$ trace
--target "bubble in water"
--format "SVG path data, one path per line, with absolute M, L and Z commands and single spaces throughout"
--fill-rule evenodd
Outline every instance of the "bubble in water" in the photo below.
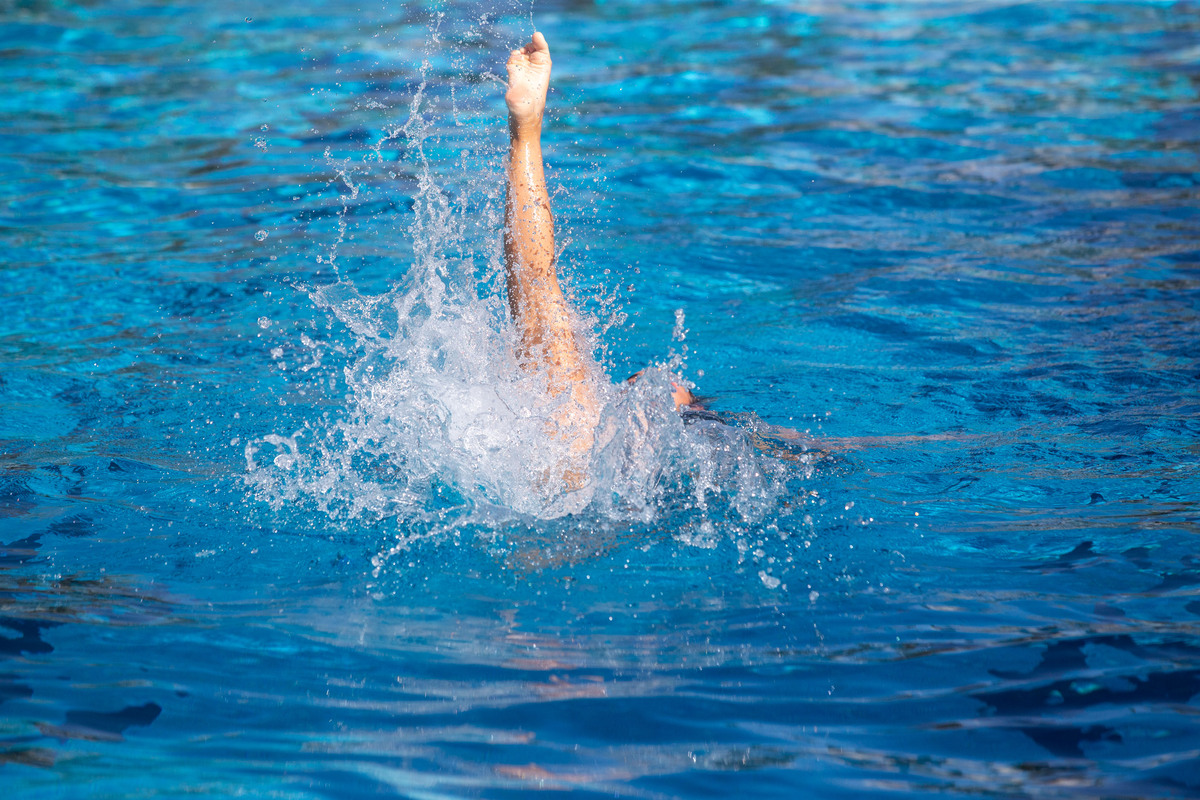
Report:
M 268 231 L 264 229 L 259 229 L 254 235 L 257 241 L 261 242 L 267 239 L 269 235 Z

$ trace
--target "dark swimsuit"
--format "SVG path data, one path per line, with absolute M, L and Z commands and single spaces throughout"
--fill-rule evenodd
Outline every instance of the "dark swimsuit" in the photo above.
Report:
M 685 425 L 691 424 L 700 421 L 711 421 L 723 424 L 727 424 L 723 418 L 715 412 L 701 407 L 691 408 L 685 408 L 679 412 L 682 420 Z

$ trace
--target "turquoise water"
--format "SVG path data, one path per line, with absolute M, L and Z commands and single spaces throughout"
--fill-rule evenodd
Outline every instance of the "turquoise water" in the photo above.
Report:
M 12 797 L 520 797 L 888 797 L 905 794 L 1131 798 L 1200 795 L 1200 479 L 1200 7 L 1193 3 L 775 2 L 457 4 L 113 2 L 0 4 L 0 600 L 0 782 Z M 555 72 L 546 144 L 564 277 L 613 386 L 588 489 L 555 497 L 533 479 L 551 447 L 511 362 L 498 249 L 505 52 L 528 38 L 532 19 L 554 48 Z M 675 371 L 734 425 L 682 424 L 660 396 Z M 648 377 L 626 393 L 616 383 L 649 364 Z

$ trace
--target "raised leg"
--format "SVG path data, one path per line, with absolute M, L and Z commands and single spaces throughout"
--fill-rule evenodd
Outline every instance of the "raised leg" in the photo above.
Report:
M 595 368 L 580 346 L 574 315 L 563 295 L 556 272 L 553 221 L 544 175 L 540 137 L 551 68 L 550 50 L 542 33 L 535 33 L 529 44 L 511 53 L 507 65 L 509 84 L 505 98 L 508 107 L 510 141 L 504 239 L 508 297 L 513 320 L 519 329 L 522 367 L 546 373 L 550 395 L 564 400 L 554 413 L 555 436 L 569 443 L 573 453 L 584 453 L 592 446 L 598 410 Z

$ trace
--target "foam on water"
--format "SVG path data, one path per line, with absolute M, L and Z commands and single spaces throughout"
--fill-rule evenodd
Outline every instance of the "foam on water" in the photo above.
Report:
M 715 531 L 709 516 L 757 521 L 779 502 L 794 471 L 759 450 L 741 429 L 709 422 L 685 427 L 671 400 L 671 382 L 687 371 L 683 312 L 678 313 L 673 347 L 634 384 L 613 384 L 596 365 L 602 406 L 595 444 L 585 458 L 585 484 L 567 488 L 561 479 L 562 465 L 572 458 L 551 424 L 556 399 L 547 394 L 545 376 L 522 369 L 515 356 L 515 335 L 502 294 L 504 275 L 499 232 L 503 223 L 502 150 L 495 144 L 502 120 L 487 121 L 487 107 L 499 86 L 485 80 L 447 81 L 449 96 L 438 99 L 424 79 L 413 95 L 405 123 L 388 126 L 379 140 L 346 159 L 324 156 L 341 195 L 335 238 L 321 257 L 338 280 L 305 289 L 317 311 L 332 323 L 331 336 L 320 342 L 303 334 L 300 344 L 310 363 L 289 378 L 327 395 L 332 410 L 294 430 L 272 430 L 246 444 L 247 481 L 277 511 L 292 505 L 332 520 L 393 519 L 410 538 L 432 535 L 475 521 L 547 519 L 580 513 L 591 519 L 651 521 L 668 508 L 685 540 L 711 545 Z M 404 236 L 413 256 L 395 286 L 379 295 L 363 291 L 338 268 L 358 204 L 366 195 L 387 194 L 398 169 L 388 151 L 397 144 L 415 179 L 411 213 L 375 210 L 357 236 Z M 593 352 L 600 349 L 602 332 L 624 319 L 611 296 L 582 304 L 601 311 L 580 314 L 578 334 Z M 474 117 L 485 130 L 463 136 L 461 119 Z M 574 200 L 559 190 L 553 202 L 561 208 Z M 559 230 L 560 247 L 570 236 Z

